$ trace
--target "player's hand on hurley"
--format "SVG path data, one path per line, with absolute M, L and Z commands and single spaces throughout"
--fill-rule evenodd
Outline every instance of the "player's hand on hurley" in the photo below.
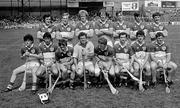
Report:
M 29 56 L 31 54 L 29 52 L 25 52 L 23 56 Z
M 109 71 L 105 70 L 103 72 L 105 79 L 108 79 L 108 72 Z

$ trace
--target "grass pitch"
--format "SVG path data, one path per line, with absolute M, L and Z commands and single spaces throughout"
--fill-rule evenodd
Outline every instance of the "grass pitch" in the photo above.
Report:
M 175 78 L 175 84 L 171 88 L 171 94 L 166 94 L 164 85 L 160 85 L 155 89 L 149 89 L 142 93 L 138 91 L 123 87 L 117 89 L 121 92 L 117 95 L 112 95 L 108 88 L 96 88 L 88 89 L 85 91 L 82 89 L 71 90 L 67 88 L 63 90 L 56 88 L 53 93 L 50 97 L 51 100 L 49 104 L 43 105 L 41 104 L 38 95 L 30 95 L 30 91 L 16 92 L 14 91 L 6 93 L 0 93 L 0 108 L 58 108 L 180 108 L 180 87 L 179 83 L 180 75 L 179 71 L 180 69 L 179 66 Z M 24 61 L 20 60 L 20 48 L 23 42 L 22 38 L 25 34 L 30 33 L 35 36 L 37 31 L 34 29 L 19 29 L 17 30 L 0 30 L 0 68 L 1 66 L 0 73 L 0 89 L 5 89 L 9 81 L 13 69 L 24 63 Z M 180 26 L 168 26 L 169 32 L 169 36 L 167 39 L 167 41 L 170 46 L 170 50 L 172 53 L 172 60 L 179 65 L 180 63 L 180 36 Z M 17 77 L 14 87 L 18 87 L 22 84 L 23 74 Z M 30 87 L 31 79 L 31 75 L 28 75 L 27 79 L 27 86 Z M 96 44 L 95 39 L 91 40 Z M 75 42 L 77 42 L 77 38 Z

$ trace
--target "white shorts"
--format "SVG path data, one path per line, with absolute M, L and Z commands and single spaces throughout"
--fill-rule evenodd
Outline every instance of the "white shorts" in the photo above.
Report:
M 86 61 L 85 64 L 85 69 L 89 71 L 90 72 L 94 72 L 94 66 L 92 61 Z M 81 60 L 78 64 L 78 69 L 77 73 L 81 75 L 83 72 L 83 62 Z
M 27 73 L 31 73 L 34 68 L 38 68 L 40 65 L 40 63 L 36 61 L 31 61 L 26 63 L 22 66 L 25 68 L 25 69 Z

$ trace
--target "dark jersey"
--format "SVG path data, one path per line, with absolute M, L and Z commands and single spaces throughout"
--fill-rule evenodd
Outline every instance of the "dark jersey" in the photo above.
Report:
M 66 51 L 62 51 L 62 50 L 59 46 L 55 53 L 56 60 L 60 62 L 64 62 L 69 61 L 72 57 L 73 52 L 73 48 L 69 47 L 67 47 Z

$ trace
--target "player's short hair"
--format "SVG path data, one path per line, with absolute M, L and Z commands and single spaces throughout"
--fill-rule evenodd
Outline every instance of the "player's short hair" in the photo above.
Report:
M 164 34 L 161 32 L 157 32 L 155 36 L 157 38 L 161 36 L 164 37 Z
M 138 35 L 143 35 L 145 38 L 145 34 L 143 30 L 138 30 L 136 34 L 136 37 L 140 36 Z
M 67 46 L 67 41 L 64 39 L 60 39 L 58 43 L 59 46 L 64 45 L 62 46 Z
M 104 10 L 106 9 L 101 9 L 98 14 L 98 16 L 102 16 L 100 15 L 105 14 L 105 16 L 109 17 L 109 14 Z
M 139 17 L 141 15 L 139 13 L 135 12 L 134 15 L 134 17 Z
M 154 13 L 152 16 L 153 18 L 157 16 L 161 16 L 162 15 L 158 12 Z
M 66 16 L 69 17 L 70 16 L 69 13 L 66 12 L 62 14 L 62 17 Z
M 47 38 L 52 39 L 51 34 L 49 32 L 45 32 L 43 36 L 43 39 Z
M 79 39 L 83 36 L 85 36 L 87 39 L 87 34 L 84 32 L 80 32 L 78 36 L 78 40 Z
M 119 38 L 123 35 L 125 35 L 127 39 L 128 34 L 124 32 L 122 32 L 119 34 Z
M 105 45 L 107 45 L 107 39 L 106 39 L 103 37 L 98 39 L 98 43 Z
M 78 14 L 80 16 L 84 14 L 87 16 L 88 16 L 88 12 L 85 10 L 80 10 Z
M 34 41 L 34 39 L 32 35 L 30 34 L 26 34 L 23 39 L 24 41 L 24 42 L 28 40 L 32 41 L 33 43 Z
M 46 14 L 43 16 L 43 20 L 44 22 L 46 18 L 49 17 L 50 17 L 52 21 L 52 18 L 50 14 Z

